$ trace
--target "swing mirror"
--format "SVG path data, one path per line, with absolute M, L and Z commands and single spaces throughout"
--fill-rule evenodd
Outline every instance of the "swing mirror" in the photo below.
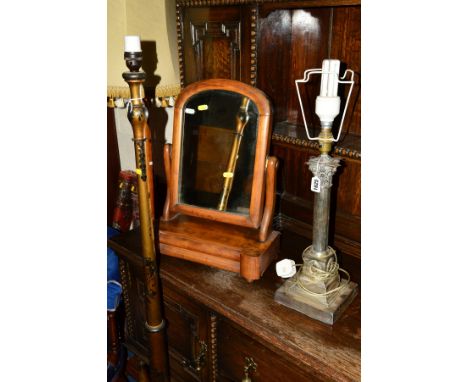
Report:
M 184 89 L 177 99 L 174 112 L 174 126 L 170 172 L 169 190 L 171 211 L 175 212 L 248 227 L 258 228 L 262 219 L 265 188 L 265 169 L 271 132 L 270 105 L 264 93 L 253 87 L 237 81 L 221 79 L 212 79 L 191 84 Z

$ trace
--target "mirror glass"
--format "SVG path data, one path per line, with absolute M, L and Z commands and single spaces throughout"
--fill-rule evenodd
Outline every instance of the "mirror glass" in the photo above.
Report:
M 250 203 L 257 136 L 257 129 L 258 109 L 254 102 L 244 95 L 235 92 L 223 90 L 206 90 L 193 95 L 184 105 L 183 116 L 179 182 L 179 203 L 238 214 L 248 215 Z

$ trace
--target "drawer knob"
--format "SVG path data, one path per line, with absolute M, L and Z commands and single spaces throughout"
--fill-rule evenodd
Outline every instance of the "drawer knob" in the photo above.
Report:
M 257 365 L 254 361 L 252 357 L 245 357 L 244 376 L 242 380 L 242 382 L 252 382 L 252 380 L 249 375 L 251 372 L 255 372 L 257 367 Z

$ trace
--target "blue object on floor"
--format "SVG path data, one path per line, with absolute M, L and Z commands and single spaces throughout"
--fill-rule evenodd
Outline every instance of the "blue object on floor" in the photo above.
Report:
M 112 312 L 116 310 L 118 306 L 120 301 L 120 297 L 122 292 L 122 288 L 121 284 L 114 280 L 111 280 L 107 282 L 107 311 Z
M 107 248 L 107 310 L 111 312 L 115 311 L 119 304 L 122 291 L 122 287 L 120 283 L 119 284 L 120 279 L 118 262 L 118 258 L 114 251 L 111 248 Z M 114 228 L 107 226 L 107 238 L 110 238 L 119 234 L 120 232 Z
M 110 248 L 107 248 L 107 280 L 113 280 L 120 281 L 120 278 L 118 262 L 118 258 L 114 251 Z M 111 227 L 107 227 L 107 238 L 110 238 L 119 234 L 121 232 Z

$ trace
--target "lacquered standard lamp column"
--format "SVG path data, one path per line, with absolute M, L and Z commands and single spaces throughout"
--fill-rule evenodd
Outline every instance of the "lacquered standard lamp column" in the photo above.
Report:
M 124 72 L 122 76 L 129 85 L 131 98 L 129 101 L 128 118 L 132 126 L 133 131 L 136 162 L 136 170 L 138 177 L 137 186 L 138 190 L 140 223 L 142 250 L 144 261 L 146 320 L 145 327 L 147 331 L 150 344 L 150 376 L 152 382 L 169 381 L 169 377 L 165 333 L 165 321 L 162 316 L 161 304 L 162 304 L 156 255 L 150 190 L 149 179 L 152 179 L 147 172 L 152 170 L 146 152 L 148 145 L 146 136 L 148 111 L 143 102 L 141 95 L 141 89 L 146 77 L 145 73 L 140 70 L 143 58 L 139 36 L 126 36 L 124 57 L 128 68 L 131 72 Z

